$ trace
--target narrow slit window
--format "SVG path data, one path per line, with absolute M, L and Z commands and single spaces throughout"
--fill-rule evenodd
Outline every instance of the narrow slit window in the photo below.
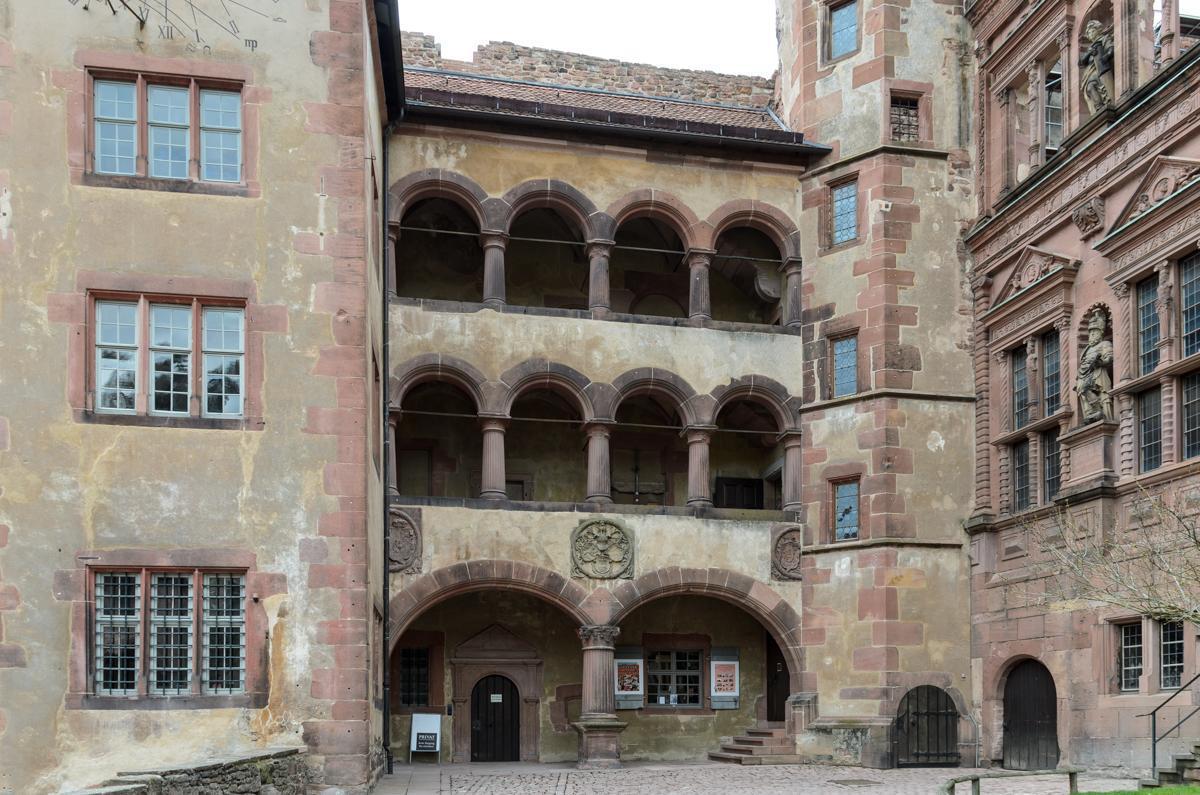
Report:
M 835 540 L 839 541 L 856 540 L 859 536 L 859 482 L 857 480 L 834 484 Z
M 147 95 L 148 109 L 148 122 L 149 172 L 152 177 L 175 179 L 188 179 L 189 139 L 189 89 L 183 87 L 153 86 L 148 87 Z
M 1054 499 L 1060 490 L 1061 484 L 1061 473 L 1060 448 L 1057 428 L 1043 434 L 1041 442 L 1044 501 L 1048 503 Z
M 1061 407 L 1061 367 L 1060 344 L 1058 332 L 1050 332 L 1043 335 L 1041 340 L 1042 384 L 1044 416 L 1048 417 L 1058 412 Z
M 1200 255 L 1192 255 L 1181 262 L 1180 269 L 1181 308 L 1183 339 L 1183 356 L 1190 356 L 1200 351 Z
M 1023 441 L 1011 446 L 1011 462 L 1013 498 L 1012 497 L 1013 512 L 1022 511 L 1030 507 L 1031 501 L 1029 453 L 1029 441 Z
M 1119 648 L 1118 659 L 1119 689 L 1123 692 L 1137 691 L 1139 689 L 1143 658 L 1142 639 L 1142 627 L 1140 623 L 1132 623 L 1119 626 Z
M 833 245 L 837 245 L 854 240 L 858 237 L 857 227 L 858 223 L 857 208 L 857 180 L 833 187 L 831 191 L 832 213 L 832 222 L 831 241 Z
M 1162 464 L 1161 389 L 1153 389 L 1138 396 L 1140 470 L 1144 472 L 1156 469 Z
M 1011 353 L 1014 429 L 1019 429 L 1030 421 L 1032 407 L 1029 394 L 1028 357 L 1027 349 L 1022 345 Z
M 96 406 L 98 411 L 126 413 L 135 413 L 138 375 L 138 365 L 137 304 L 129 302 L 96 302 Z
M 1159 360 L 1159 316 L 1155 304 L 1157 296 L 1158 280 L 1155 276 L 1138 283 L 1136 290 L 1138 333 L 1139 374 L 1148 374 L 1157 367 Z
M 203 313 L 204 405 L 204 416 L 240 417 L 243 411 L 244 313 L 242 309 L 222 308 L 206 308 Z
M 203 582 L 204 591 L 202 668 L 204 692 L 226 694 L 243 692 L 245 680 L 245 640 L 244 579 L 241 575 L 221 574 L 205 574 Z
M 191 323 L 192 311 L 190 306 L 178 305 L 152 305 L 151 310 L 151 327 L 150 354 L 152 371 L 151 376 L 151 406 L 154 413 L 188 415 L 191 390 L 191 356 L 192 342 Z
M 857 379 L 857 337 L 847 337 L 833 340 L 834 377 L 833 382 L 833 398 L 855 394 L 858 390 Z
M 151 692 L 161 695 L 190 694 L 193 651 L 193 610 L 192 577 L 187 573 L 154 574 L 151 580 L 150 645 L 150 674 Z
M 137 693 L 141 643 L 140 632 L 140 576 L 138 572 L 100 573 L 96 577 L 95 600 L 95 691 L 103 695 L 133 695 Z
M 93 82 L 94 104 L 93 108 L 94 128 L 94 167 L 97 173 L 124 175 L 134 175 L 137 170 L 137 117 L 136 84 L 132 82 L 98 81 Z
M 242 138 L 241 95 L 236 92 L 209 90 L 200 90 L 200 114 L 201 178 L 206 181 L 239 182 L 242 176 Z

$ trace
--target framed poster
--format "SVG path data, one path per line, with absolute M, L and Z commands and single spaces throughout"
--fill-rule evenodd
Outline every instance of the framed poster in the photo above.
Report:
M 614 660 L 615 682 L 615 692 L 618 697 L 627 696 L 644 696 L 644 664 L 641 658 L 636 659 L 618 659 Z
M 740 696 L 740 662 L 735 660 L 725 660 L 711 659 L 710 664 L 710 696 L 714 698 L 735 698 Z

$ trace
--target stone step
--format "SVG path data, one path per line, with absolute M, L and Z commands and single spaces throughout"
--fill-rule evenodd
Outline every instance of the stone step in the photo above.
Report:
M 709 759 L 716 761 L 746 765 L 801 764 L 804 760 L 800 755 L 792 753 L 788 754 L 746 755 L 729 753 L 722 751 L 711 751 L 707 754 Z
M 746 729 L 746 735 L 748 736 L 768 738 L 773 737 L 781 738 L 786 736 L 786 729 L 780 728 L 766 728 L 755 727 Z
M 736 743 L 725 743 L 720 746 L 723 752 L 742 755 L 757 756 L 779 754 L 794 753 L 794 746 L 778 744 L 757 746 L 755 745 L 744 745 Z
M 770 745 L 792 745 L 783 734 L 779 735 L 770 735 L 734 736 L 733 742 L 740 745 L 753 745 L 757 746 Z

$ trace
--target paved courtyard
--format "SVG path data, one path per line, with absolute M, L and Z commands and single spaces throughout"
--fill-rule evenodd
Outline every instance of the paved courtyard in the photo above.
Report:
M 966 769 L 921 769 L 881 770 L 822 765 L 740 766 L 712 763 L 676 764 L 632 763 L 617 771 L 577 771 L 572 765 L 502 764 L 397 766 L 395 774 L 382 780 L 375 791 L 376 795 L 643 795 L 810 795 L 836 793 L 852 793 L 900 795 L 935 795 L 940 784 L 955 776 L 973 772 Z M 987 780 L 983 782 L 983 795 L 1056 795 L 1069 792 L 1066 775 Z M 1137 788 L 1134 780 L 1081 776 L 1081 791 L 1110 791 Z M 957 793 L 970 793 L 969 783 L 958 786 Z

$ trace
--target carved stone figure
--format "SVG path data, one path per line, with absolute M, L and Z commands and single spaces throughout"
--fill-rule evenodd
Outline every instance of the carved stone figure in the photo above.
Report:
M 1072 214 L 1072 219 L 1079 230 L 1083 239 L 1102 229 L 1104 222 L 1104 215 L 1105 199 L 1101 196 L 1096 196 L 1087 200 L 1075 208 Z
M 416 518 L 399 507 L 393 506 L 389 508 L 389 538 L 387 551 L 389 568 L 392 572 L 405 573 L 419 573 L 421 569 L 421 539 L 419 525 L 419 513 Z
M 792 528 L 783 532 L 777 537 L 772 552 L 772 570 L 775 578 L 781 580 L 800 580 L 803 543 L 803 537 L 801 528 Z
M 595 519 L 582 522 L 573 532 L 571 538 L 571 560 L 572 576 L 596 579 L 630 579 L 633 575 L 634 551 L 632 535 L 628 530 L 615 522 L 607 519 Z
M 1114 89 L 1114 46 L 1111 32 L 1098 20 L 1090 20 L 1084 29 L 1084 41 L 1079 58 L 1081 85 L 1083 93 L 1093 114 L 1105 109 L 1112 104 Z
M 1113 421 L 1112 390 L 1113 344 L 1104 338 L 1107 325 L 1106 315 L 1099 307 L 1093 311 L 1088 324 L 1088 342 L 1080 356 L 1076 389 L 1079 396 L 1082 424 L 1098 421 Z

